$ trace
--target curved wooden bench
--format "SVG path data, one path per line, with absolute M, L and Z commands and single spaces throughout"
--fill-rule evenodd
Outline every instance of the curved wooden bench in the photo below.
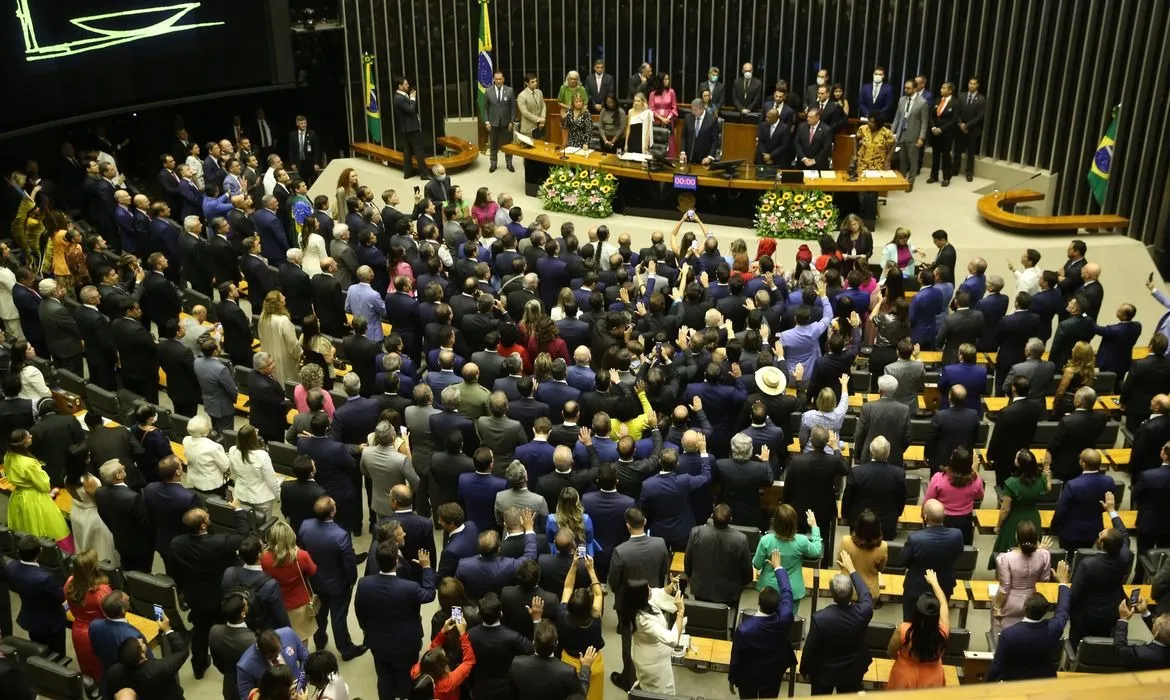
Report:
M 443 165 L 449 173 L 470 167 L 478 159 L 479 151 L 477 146 L 463 139 L 445 136 L 437 138 L 437 143 L 441 146 L 452 151 L 450 155 L 428 157 L 424 160 L 429 168 L 437 164 Z M 401 168 L 403 164 L 403 152 L 377 144 L 366 142 L 351 143 L 351 149 L 357 154 Z
M 1100 229 L 1127 228 L 1130 222 L 1127 218 L 1115 215 L 1074 215 L 1052 216 L 1030 216 L 1006 211 L 1003 205 L 1014 205 L 1018 203 L 1044 199 L 1044 194 L 1032 190 L 1022 189 L 984 195 L 978 202 L 978 210 L 983 219 L 995 226 L 1009 231 L 1032 232 L 1067 232 L 1082 229 Z

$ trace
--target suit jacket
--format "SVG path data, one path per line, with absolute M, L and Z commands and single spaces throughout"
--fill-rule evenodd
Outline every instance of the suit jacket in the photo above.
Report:
M 1158 414 L 1150 417 L 1141 424 L 1133 434 L 1132 448 L 1129 469 L 1131 477 L 1131 484 L 1137 484 L 1141 475 L 1147 470 L 1155 468 L 1162 463 L 1160 452 L 1163 445 L 1170 441 L 1170 414 Z M 1133 499 L 1136 507 L 1136 499 Z
M 856 459 L 860 464 L 870 460 L 870 443 L 874 437 L 880 435 L 886 437 L 891 444 L 890 463 L 897 466 L 903 466 L 903 454 L 910 441 L 910 415 L 908 406 L 889 397 L 885 397 L 878 400 L 864 403 L 862 407 L 854 437 L 854 454 L 858 455 Z
M 1128 419 L 1142 420 L 1147 417 L 1151 399 L 1156 395 L 1170 390 L 1170 359 L 1155 355 L 1151 355 L 1134 362 L 1121 388 L 1119 398 Z
M 784 476 L 784 500 L 800 513 L 812 510 L 818 523 L 832 523 L 836 518 L 837 494 L 842 492 L 844 479 L 850 471 L 839 453 L 827 454 L 822 451 L 810 450 L 793 457 L 789 463 Z M 757 525 L 759 521 L 757 500 L 757 519 L 749 524 Z M 799 530 L 805 533 L 807 525 Z
M 290 624 L 287 612 L 283 601 L 280 584 L 265 572 L 245 568 L 244 566 L 229 567 L 224 573 L 221 582 L 221 589 L 225 596 L 234 589 L 247 589 L 252 593 L 247 617 L 249 625 L 255 630 L 272 629 L 286 627 Z
M 287 425 L 287 414 L 292 405 L 288 399 L 283 387 L 275 378 L 254 371 L 249 377 L 248 383 L 249 415 L 249 423 L 256 427 L 261 437 L 267 441 L 282 442 Z
M 379 574 L 364 577 L 358 582 L 354 602 L 355 612 L 365 637 L 365 644 L 376 654 L 389 653 L 415 660 L 422 647 L 423 628 L 421 618 L 421 606 L 435 600 L 435 572 L 428 567 L 421 570 L 421 583 L 397 575 Z
M 896 536 L 897 522 L 904 508 L 906 499 L 905 482 L 905 471 L 902 467 L 884 462 L 866 462 L 852 469 L 847 476 L 841 504 L 842 517 L 849 523 L 854 523 L 862 511 L 868 508 L 876 514 L 881 522 L 884 539 L 891 540 Z
M 322 332 L 333 337 L 341 337 L 346 335 L 345 294 L 335 276 L 327 273 L 321 273 L 312 277 L 310 284 L 311 301 L 313 310 L 317 316 Z M 395 331 L 399 330 L 396 324 Z
M 636 501 L 626 494 L 601 490 L 587 493 L 581 496 L 582 504 L 593 525 L 595 543 L 605 555 L 607 567 L 615 548 L 630 539 L 624 517 L 626 510 L 636 506 Z
M 1060 585 L 1055 613 L 1050 619 L 1013 625 L 1003 630 L 998 640 L 993 659 L 986 676 L 988 682 L 1032 679 L 1057 677 L 1057 664 L 1052 660 L 1058 657 L 1062 635 L 1069 618 L 1070 586 Z
M 696 476 L 677 472 L 663 472 L 649 478 L 643 484 L 641 501 L 650 529 L 677 548 L 684 546 L 695 523 L 695 515 L 691 505 L 690 494 L 707 486 L 710 479 L 711 461 L 709 457 L 702 460 L 701 472 Z
M 301 179 L 305 179 L 313 170 L 314 165 L 325 165 L 325 151 L 320 145 L 315 129 L 306 129 L 304 137 L 303 154 L 302 158 L 299 130 L 289 132 L 288 144 L 289 150 L 289 158 L 288 163 L 297 165 Z
M 208 252 L 210 271 L 216 285 L 228 281 L 239 283 L 242 278 L 240 270 L 240 260 L 230 241 L 226 237 L 215 235 L 208 245 Z
M 245 367 L 251 367 L 252 349 L 252 335 L 250 322 L 247 316 L 237 302 L 226 300 L 218 303 L 216 307 L 217 316 L 223 327 L 224 339 L 224 349 L 233 362 Z
M 100 616 L 90 623 L 89 630 L 91 646 L 103 669 L 107 671 L 117 662 L 117 652 L 122 643 L 129 639 L 146 639 L 136 628 L 123 618 L 119 619 L 111 619 Z M 150 659 L 153 655 L 148 646 L 147 654 Z M 252 639 L 253 644 L 255 639 L 253 634 Z
M 1082 450 L 1096 446 L 1098 439 L 1106 427 L 1107 415 L 1103 412 L 1077 409 L 1061 418 L 1048 445 L 1048 450 L 1052 455 L 1052 472 L 1055 477 L 1066 482 L 1080 475 L 1079 457 Z M 1099 532 L 1100 522 L 1094 532 Z
M 750 697 L 768 689 L 778 688 L 787 669 L 796 666 L 796 657 L 789 639 L 794 610 L 790 585 L 781 584 L 781 599 L 778 609 L 773 614 L 766 616 L 755 615 L 744 619 L 734 631 L 728 675 L 728 681 L 739 689 L 745 696 Z M 786 573 L 778 573 L 782 580 L 787 578 Z
M 490 415 L 479 418 L 476 424 L 482 445 L 492 448 L 494 459 L 493 472 L 500 476 L 513 459 L 514 450 L 519 445 L 527 442 L 528 438 L 520 422 L 511 418 Z
M 992 293 L 984 296 L 974 306 L 974 310 L 981 312 L 984 317 L 985 331 L 976 344 L 978 350 L 984 352 L 996 351 L 997 345 L 997 332 L 1000 321 L 1004 319 L 1008 309 L 1008 297 L 1001 293 Z
M 184 179 L 180 184 L 178 188 L 178 192 L 181 199 L 179 212 L 178 212 L 180 220 L 184 219 L 188 216 L 202 216 L 202 194 L 192 181 Z
M 514 658 L 525 657 L 532 654 L 532 641 L 518 632 L 503 625 L 488 626 L 480 624 L 468 630 L 468 636 L 476 657 L 476 668 L 472 676 L 471 687 L 475 697 L 485 700 L 505 700 L 511 697 L 508 677 Z
M 715 462 L 714 478 L 722 487 L 720 500 L 730 506 L 733 523 L 739 525 L 758 526 L 761 520 L 760 495 L 762 487 L 772 484 L 773 474 L 768 464 L 752 459 L 743 463 L 726 457 Z M 789 493 L 787 480 L 785 494 Z
M 742 75 L 734 80 L 732 91 L 732 104 L 738 110 L 746 110 L 756 112 L 761 111 L 763 92 L 762 82 L 754 76 L 746 82 Z
M 906 569 L 904 588 L 904 601 L 917 601 L 919 596 L 931 590 L 924 577 L 925 570 L 933 569 L 936 573 L 940 587 L 949 599 L 955 585 L 954 562 L 963 551 L 963 538 L 960 530 L 941 526 L 932 526 L 909 534 L 902 551 L 902 564 Z
M 1065 302 L 1058 288 L 1046 290 L 1042 290 L 1032 297 L 1032 301 L 1029 309 L 1040 317 L 1040 325 L 1037 336 L 1047 342 L 1052 334 L 1052 319 L 1065 308 Z
M 586 75 L 582 75 L 581 82 L 584 86 L 587 94 L 589 107 L 594 111 L 598 111 L 600 107 L 604 105 L 605 97 L 612 94 L 616 97 L 615 81 L 613 76 L 607 73 L 603 73 L 601 77 L 600 87 L 599 87 L 596 73 L 591 71 Z
M 998 483 L 1003 483 L 1014 471 L 1014 461 L 1016 453 L 1031 446 L 1044 406 L 1038 401 L 1030 400 L 1025 397 L 1018 400 L 1013 400 L 997 416 L 987 449 L 987 459 L 995 468 Z
M 730 527 L 721 528 L 711 524 L 702 524 L 692 529 L 687 546 L 684 563 L 691 593 L 697 600 L 720 603 L 737 604 L 744 587 L 752 581 L 753 573 L 751 560 L 753 552 L 749 551 L 746 534 Z
M 234 416 L 235 410 L 234 405 L 239 393 L 230 368 L 220 359 L 213 357 L 201 357 L 194 360 L 194 371 L 201 389 L 201 396 L 204 408 L 208 415 L 212 417 Z
M 314 518 L 313 506 L 316 500 L 322 496 L 327 495 L 325 489 L 313 479 L 305 480 L 285 480 L 281 486 L 281 512 L 287 519 L 299 537 L 304 522 Z
M 356 273 L 358 262 L 355 248 L 345 241 L 335 239 L 329 243 L 330 256 L 338 263 L 338 269 L 335 275 L 343 291 L 353 284 L 356 280 Z
M 193 610 L 206 611 L 219 611 L 222 599 L 221 581 L 225 570 L 238 564 L 237 550 L 242 539 L 241 535 L 232 530 L 219 533 L 198 535 L 185 534 L 175 537 L 171 542 L 170 572 Z M 242 521 L 242 512 L 236 518 Z
M 1132 364 L 1133 349 L 1142 331 L 1142 323 L 1134 321 L 1127 321 L 1104 326 L 1096 325 L 1095 331 L 1101 338 L 1096 357 L 1097 368 L 1102 371 L 1108 371 L 1116 373 L 1119 379 L 1123 379 Z
M 1073 573 L 1070 597 L 1070 622 L 1069 639 L 1075 646 L 1085 634 L 1108 628 L 1118 620 L 1118 604 L 1124 596 L 1123 586 L 1133 566 L 1133 555 L 1129 545 L 1129 535 L 1119 516 L 1112 519 L 1113 528 L 1119 530 L 1122 536 L 1122 549 L 1115 555 L 1103 554 L 1082 559 Z M 1096 528 L 1100 529 L 1099 516 Z
M 261 244 L 261 253 L 268 263 L 275 266 L 280 264 L 286 260 L 285 253 L 289 247 L 287 236 L 279 220 L 278 215 L 270 210 L 262 208 L 256 211 L 252 216 Z
M 203 237 L 185 232 L 179 239 L 181 274 L 181 279 L 192 287 L 204 294 L 210 296 L 213 286 L 212 282 L 214 274 L 211 246 Z
M 930 120 L 930 127 L 940 129 L 942 133 L 933 138 L 951 139 L 958 131 L 959 114 L 956 96 L 952 95 L 944 104 L 941 96 L 936 104 L 930 106 L 929 116 Z
M 1086 313 L 1080 316 L 1066 318 L 1059 323 L 1049 353 L 1049 360 L 1055 364 L 1057 368 L 1063 368 L 1071 356 L 1074 345 L 1080 341 L 1091 342 L 1095 333 L 1095 323 Z
M 79 448 L 85 444 L 85 433 L 76 417 L 67 414 L 49 413 L 41 416 L 29 431 L 33 439 L 30 451 L 43 462 L 42 468 L 50 477 L 50 483 L 55 487 L 65 486 L 68 468 Z
M 1104 501 L 1105 494 L 1118 488 L 1112 477 L 1100 472 L 1083 473 L 1073 478 L 1065 477 L 1060 497 L 1052 519 L 1051 531 L 1059 536 L 1062 541 L 1070 541 L 1080 543 L 1091 543 L 1096 540 L 1101 530 L 1101 513 L 1100 502 Z
M 842 108 L 836 101 L 829 99 L 822 108 L 816 101 L 808 101 L 805 107 L 817 107 L 821 109 L 820 117 L 820 121 L 830 128 L 834 135 L 843 126 L 848 122 L 848 117 Z
M 506 85 L 499 87 L 491 85 L 484 90 L 485 104 L 485 122 L 493 128 L 506 128 L 515 119 L 516 105 L 516 99 L 513 89 Z
M 1137 528 L 1139 536 L 1160 541 L 1170 535 L 1170 515 L 1164 506 L 1170 496 L 1170 466 L 1162 465 L 1154 468 L 1145 469 L 1136 480 L 1131 497 L 1138 509 Z
M 881 115 L 883 122 L 890 123 L 893 113 L 893 109 L 897 100 L 893 87 L 889 84 L 884 82 L 879 85 L 877 97 L 874 98 L 873 82 L 863 85 L 860 91 L 858 102 L 859 115 L 863 117 L 869 117 L 871 113 Z
M 298 323 L 313 312 L 313 295 L 310 277 L 300 266 L 287 261 L 278 268 L 278 284 L 287 301 L 287 306 L 294 323 Z
M 103 682 L 106 687 L 132 688 L 138 696 L 153 698 L 159 700 L 181 700 L 185 697 L 177 675 L 190 654 L 187 643 L 180 634 L 173 630 L 162 635 L 164 647 L 169 648 L 169 653 L 158 659 L 149 658 L 146 662 L 133 670 L 128 669 L 120 663 L 114 663 Z
M 212 626 L 209 635 L 209 649 L 213 665 L 220 671 L 223 677 L 222 693 L 225 700 L 247 700 L 239 698 L 237 684 L 236 665 L 248 649 L 255 645 L 255 633 L 245 626 L 237 627 L 220 623 Z
M 183 515 L 190 509 L 199 505 L 200 501 L 195 492 L 176 482 L 154 482 L 147 485 L 143 492 L 145 511 L 154 527 L 155 541 L 157 549 L 164 559 L 170 555 L 172 540 L 185 532 L 182 522 Z
M 268 292 L 278 288 L 278 282 L 276 270 L 271 267 L 265 260 L 254 255 L 248 254 L 240 258 L 240 268 L 248 285 L 248 299 L 253 309 L 258 309 L 262 308 L 263 301 Z
M 145 453 L 141 444 L 135 440 L 127 429 L 121 426 L 103 426 L 88 430 L 86 441 L 90 456 L 90 471 L 96 474 L 102 463 L 115 458 L 127 468 L 126 483 L 132 488 L 137 489 L 143 487 L 146 483 L 136 464 L 136 459 Z
M 968 92 L 963 92 L 956 97 L 955 103 L 959 113 L 959 122 L 966 125 L 968 137 L 975 138 L 982 134 L 983 123 L 987 105 L 986 97 L 978 93 L 972 94 Z
M 477 600 L 490 592 L 500 593 L 504 586 L 512 583 L 519 565 L 525 560 L 537 559 L 536 534 L 525 534 L 523 538 L 523 557 L 514 558 L 498 554 L 488 557 L 478 555 L 461 559 L 456 566 L 455 576 L 463 583 L 469 597 L 473 600 Z
M 782 168 L 791 166 L 792 142 L 792 134 L 788 127 L 781 121 L 777 121 L 774 131 L 771 124 L 764 121 L 757 126 L 757 143 L 755 161 L 758 165 L 764 162 L 763 157 L 764 153 L 770 155 L 772 164 Z
M 417 102 L 408 96 L 396 91 L 393 96 L 393 104 L 396 128 L 399 133 L 421 132 L 421 124 L 418 114 Z
M 608 586 L 615 596 L 615 605 L 621 605 L 627 583 L 634 580 L 646 580 L 653 588 L 662 585 L 669 571 L 671 561 L 665 540 L 660 537 L 647 535 L 633 536 L 615 548 L 611 559 L 608 580 Z
M 1083 312 L 1092 319 L 1095 324 L 1097 321 L 1103 300 L 1104 294 L 1103 287 L 1099 281 L 1091 281 L 1084 284 L 1076 291 L 1084 296 L 1088 303 L 1088 308 Z
M 39 308 L 44 299 L 35 291 L 18 283 L 12 290 L 13 301 L 17 309 L 22 328 L 27 340 L 39 350 L 48 351 L 45 342 L 45 334 L 40 321 Z
M 944 298 L 942 291 L 934 286 L 923 287 L 910 301 L 911 340 L 919 344 L 930 344 L 934 342 L 938 332 L 938 317 L 944 313 L 949 300 Z
M 381 351 L 380 344 L 362 335 L 353 334 L 344 338 L 342 345 L 342 354 L 351 364 L 361 381 L 361 394 L 367 397 L 375 392 L 375 379 L 376 369 L 374 360 Z
M 269 664 L 259 651 L 254 643 L 244 653 L 236 665 L 237 689 L 240 698 L 248 698 L 252 689 L 256 688 Z M 298 676 L 308 656 L 308 650 L 290 627 L 284 627 L 275 630 L 280 639 L 281 647 L 280 653 L 283 664 L 294 670 L 294 677 Z
M 508 675 L 512 698 L 519 700 L 558 700 L 585 693 L 574 667 L 562 661 L 559 657 L 528 655 L 516 657 L 512 662 Z M 595 681 L 590 682 L 603 682 L 600 678 Z
M 140 302 L 143 314 L 142 319 L 143 325 L 154 323 L 160 330 L 167 320 L 178 319 L 182 310 L 182 304 L 177 290 L 172 282 L 159 272 L 147 272 L 143 282 L 144 292 Z
M 343 527 L 332 521 L 321 521 L 315 518 L 303 521 L 299 533 L 299 539 L 318 567 L 317 572 L 312 578 L 312 585 L 316 591 L 333 595 L 347 595 L 349 589 L 357 580 L 356 558 L 350 535 Z
M 1001 387 L 1003 394 L 1007 394 L 1013 381 L 1016 376 L 1026 376 L 1030 381 L 1028 399 L 1041 402 L 1041 407 L 1048 392 L 1048 388 L 1054 384 L 1053 379 L 1057 373 L 1056 365 L 1050 361 L 1028 359 L 1013 365 L 1002 382 Z
M 463 524 L 462 531 L 451 533 L 442 551 L 436 573 L 440 579 L 455 575 L 459 562 L 465 558 L 476 556 L 478 552 L 478 530 L 473 522 L 468 521 Z
M 833 131 L 827 124 L 818 123 L 815 129 L 805 122 L 797 127 L 794 144 L 796 162 L 802 167 L 821 170 L 829 170 L 833 147 Z M 800 161 L 804 158 L 814 159 L 814 163 L 805 167 Z M 810 131 L 814 132 L 810 140 Z
M 855 572 L 850 577 L 858 598 L 857 602 L 844 605 L 832 604 L 812 614 L 808 634 L 805 639 L 799 669 L 801 674 L 822 685 L 853 682 L 859 684 L 873 660 L 865 641 L 865 632 L 873 615 L 872 595 L 861 576 Z
M 4 575 L 8 588 L 19 596 L 21 603 L 16 622 L 31 635 L 50 637 L 69 627 L 63 604 L 65 600 L 63 585 L 54 571 L 36 564 L 27 564 L 15 559 L 7 559 L 4 564 Z
M 721 151 L 721 130 L 716 115 L 705 114 L 702 120 L 701 127 L 696 131 L 696 117 L 691 113 L 686 113 L 685 119 L 681 152 L 686 153 L 688 162 L 698 163 L 709 156 L 718 161 Z
M 509 487 L 507 482 L 501 477 L 473 472 L 474 473 L 459 475 L 457 494 L 465 509 L 467 519 L 475 524 L 477 529 L 481 532 L 494 528 L 496 523 L 495 512 L 496 495 Z
M 1129 644 L 1127 637 L 1129 621 L 1119 619 L 1115 624 L 1113 630 L 1114 649 L 1125 667 L 1136 671 L 1164 669 L 1170 667 L 1170 648 L 1152 641 L 1144 644 Z
M 537 584 L 533 590 L 526 590 L 519 585 L 505 587 L 500 594 L 500 599 L 502 611 L 502 622 L 504 626 L 518 633 L 527 640 L 532 639 L 534 629 L 528 609 L 533 597 L 541 597 L 544 601 L 545 609 L 554 610 L 559 603 L 560 596 L 547 591 Z
M 966 343 L 976 344 L 983 335 L 986 327 L 985 320 L 982 313 L 976 310 L 967 308 L 958 310 L 946 317 L 938 332 L 936 339 L 936 345 L 942 349 L 943 354 L 942 361 L 944 365 L 958 362 L 958 349 L 961 344 Z
M 895 135 L 896 143 L 903 144 L 908 144 L 920 139 L 926 141 L 930 119 L 929 106 L 924 100 L 917 96 L 910 97 L 902 96 L 898 101 L 891 128 Z
M 177 339 L 162 339 L 158 344 L 159 366 L 166 375 L 168 395 L 178 397 L 193 402 L 198 402 L 202 391 L 199 378 L 195 369 L 195 358 L 191 349 Z
M 73 358 L 83 354 L 83 338 L 77 323 L 73 316 L 60 300 L 52 298 L 47 298 L 39 305 L 38 312 L 39 318 L 47 341 L 48 349 L 52 356 L 63 360 Z
M 996 365 L 996 377 L 1001 383 L 1008 372 L 1015 364 L 1026 361 L 1025 349 L 1027 341 L 1033 337 L 1039 337 L 1041 322 L 1040 316 L 1030 310 L 1017 310 L 1004 316 L 994 325 L 988 327 L 983 337 L 986 338 L 988 332 L 992 336 L 985 348 L 989 351 L 998 350 Z
M 331 429 L 335 440 L 348 445 L 359 445 L 367 442 L 367 438 L 377 425 L 380 408 L 379 402 L 372 398 L 358 396 L 349 398 L 345 403 L 337 407 L 334 414 L 334 419 Z
M 118 544 L 118 551 L 124 557 L 140 557 L 152 554 L 154 549 L 153 542 L 149 536 L 143 536 L 151 531 L 150 524 L 142 494 L 127 486 L 101 486 L 95 494 L 94 499 L 99 514 Z

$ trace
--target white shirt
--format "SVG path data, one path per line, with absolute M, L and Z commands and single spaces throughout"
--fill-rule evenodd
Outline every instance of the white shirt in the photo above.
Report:
M 188 472 L 187 479 L 189 487 L 201 491 L 213 491 L 223 486 L 230 471 L 230 462 L 222 445 L 206 437 L 196 437 L 188 435 L 182 441 L 188 460 Z
M 272 195 L 276 184 L 275 175 L 275 169 L 269 168 L 265 173 L 262 180 L 264 188 L 265 195 Z
M 249 504 L 265 504 L 277 499 L 283 478 L 275 473 L 270 456 L 265 450 L 252 450 L 249 454 L 250 462 L 244 462 L 243 453 L 234 445 L 227 454 L 232 476 L 235 482 L 235 495 L 239 501 Z
M 13 301 L 12 292 L 17 283 L 14 272 L 5 266 L 0 266 L 0 318 L 9 319 L 14 319 L 18 318 L 19 314 Z
M 1041 270 L 1036 266 L 1014 271 L 1017 283 L 1017 291 L 1027 292 L 1031 295 L 1037 294 L 1040 290 L 1039 282 L 1041 277 Z

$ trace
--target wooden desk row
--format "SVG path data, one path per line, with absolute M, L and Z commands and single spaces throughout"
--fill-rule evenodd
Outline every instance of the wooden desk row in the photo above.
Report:
M 976 509 L 974 513 L 977 528 L 981 534 L 994 534 L 994 529 L 998 521 L 999 509 Z M 899 526 L 905 529 L 920 529 L 922 525 L 921 505 L 906 505 L 899 519 Z M 1126 528 L 1132 532 L 1136 530 L 1137 510 L 1124 510 L 1117 512 Z M 1050 531 L 1055 510 L 1040 510 L 1041 530 Z M 1111 522 L 1107 514 L 1102 513 L 1102 527 L 1111 527 Z

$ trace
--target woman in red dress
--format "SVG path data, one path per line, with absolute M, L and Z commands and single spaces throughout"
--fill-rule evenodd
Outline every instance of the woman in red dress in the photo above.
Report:
M 103 675 L 103 669 L 91 645 L 89 637 L 89 624 L 96 619 L 102 619 L 101 600 L 112 591 L 107 578 L 100 570 L 98 556 L 96 550 L 86 550 L 79 553 L 73 561 L 72 572 L 64 587 L 68 606 L 73 618 L 72 631 L 72 640 L 81 673 L 100 682 Z

